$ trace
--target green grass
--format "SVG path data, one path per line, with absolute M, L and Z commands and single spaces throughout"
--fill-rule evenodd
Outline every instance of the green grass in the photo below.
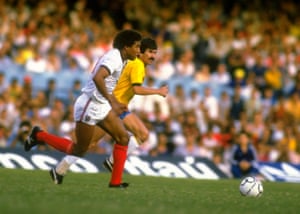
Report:
M 54 185 L 51 181 L 47 171 L 35 170 L 13 170 L 0 168 L 0 214 L 7 214 L 28 213 L 33 214 L 87 213 L 112 214 L 116 213 L 127 214 L 137 213 L 138 214 L 157 214 L 161 213 L 170 214 L 215 213 L 244 213 L 242 214 L 251 213 L 287 213 L 291 214 L 300 212 L 300 184 L 284 183 L 263 182 L 264 190 L 264 194 L 259 198 L 249 198 L 240 196 L 238 189 L 239 184 L 239 180 L 220 180 L 216 181 L 210 180 L 180 179 L 175 179 L 152 177 L 124 175 L 124 181 L 130 182 L 130 187 L 124 190 L 120 189 L 111 189 L 107 187 L 110 176 L 108 173 L 90 174 L 69 173 L 66 177 L 63 185 Z

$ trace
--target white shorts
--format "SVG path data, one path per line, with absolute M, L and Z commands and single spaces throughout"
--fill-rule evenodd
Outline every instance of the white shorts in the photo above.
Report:
M 80 121 L 90 125 L 95 125 L 104 119 L 108 114 L 111 109 L 111 107 L 108 101 L 101 102 L 96 100 L 97 99 L 92 98 L 85 94 L 81 94 L 77 99 L 74 105 L 74 118 L 76 122 Z

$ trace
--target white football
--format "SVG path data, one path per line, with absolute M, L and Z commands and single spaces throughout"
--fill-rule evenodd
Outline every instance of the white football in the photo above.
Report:
M 263 186 L 261 182 L 254 177 L 250 176 L 243 178 L 240 184 L 239 189 L 242 196 L 254 197 L 258 197 L 262 195 L 263 191 Z

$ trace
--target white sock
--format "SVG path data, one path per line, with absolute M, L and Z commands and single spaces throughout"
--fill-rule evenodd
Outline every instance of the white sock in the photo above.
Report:
M 135 136 L 131 135 L 130 136 L 130 137 L 128 145 L 127 155 L 129 155 L 133 153 L 139 146 L 139 144 Z M 111 154 L 109 158 L 110 162 L 113 163 L 114 163 L 113 154 Z
M 57 173 L 61 175 L 65 175 L 72 164 L 76 162 L 79 158 L 79 157 L 71 155 L 66 155 L 58 164 L 55 169 Z

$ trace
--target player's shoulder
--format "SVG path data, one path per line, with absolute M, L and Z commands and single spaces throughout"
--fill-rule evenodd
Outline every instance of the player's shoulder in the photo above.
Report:
M 100 58 L 100 64 L 105 65 L 111 69 L 111 70 L 115 70 L 116 67 L 118 69 L 123 66 L 123 62 L 120 51 L 117 49 L 112 49 L 108 51 Z
M 142 60 L 137 57 L 133 60 L 128 60 L 128 61 L 127 65 L 130 66 L 135 67 L 139 66 L 140 67 L 144 66 L 144 64 Z
M 133 60 L 129 60 L 129 62 L 127 63 L 134 64 L 144 64 L 142 60 L 139 58 L 137 57 Z
M 111 49 L 104 54 L 104 58 L 105 57 L 111 58 L 109 57 L 117 58 L 115 57 L 120 58 L 121 56 L 121 54 L 119 50 L 115 48 Z

